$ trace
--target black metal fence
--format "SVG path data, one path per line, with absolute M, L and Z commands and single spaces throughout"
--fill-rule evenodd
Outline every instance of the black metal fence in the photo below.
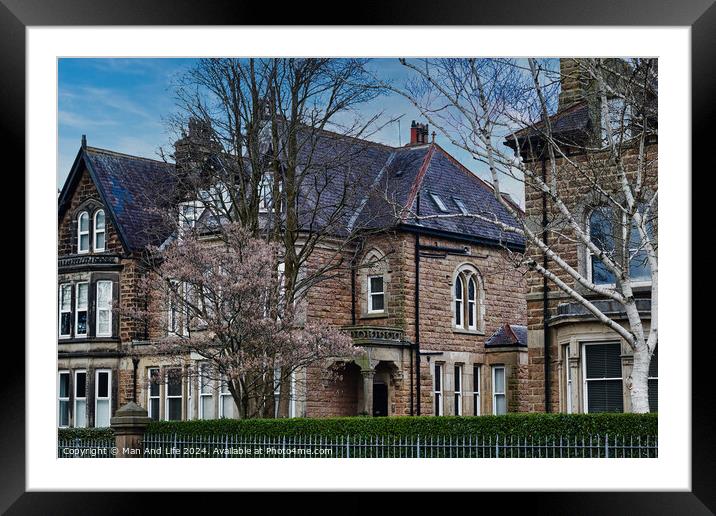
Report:
M 335 438 L 316 436 L 282 436 L 278 437 L 256 436 L 183 436 L 171 435 L 145 435 L 143 443 L 145 457 L 206 458 L 367 458 L 612 458 L 654 458 L 658 456 L 657 437 L 633 437 L 592 435 L 579 437 L 549 437 L 537 438 L 509 436 L 419 437 L 400 438 L 388 437 L 356 437 L 346 436 Z
M 578 437 L 545 437 L 539 438 L 508 436 L 420 437 L 362 437 L 282 436 L 278 437 L 222 435 L 212 436 L 191 436 L 146 434 L 143 438 L 143 456 L 162 458 L 654 458 L 658 457 L 658 441 L 656 437 L 593 435 Z M 117 455 L 114 440 L 98 439 L 61 440 L 58 444 L 58 458 L 108 458 Z

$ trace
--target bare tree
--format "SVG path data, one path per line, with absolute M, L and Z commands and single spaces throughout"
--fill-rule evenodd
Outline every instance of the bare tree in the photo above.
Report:
M 658 300 L 657 175 L 655 143 L 658 135 L 656 123 L 658 70 L 656 59 L 574 59 L 573 78 L 563 77 L 555 60 L 518 59 L 401 59 L 401 63 L 412 72 L 413 79 L 403 88 L 388 86 L 408 99 L 456 146 L 487 166 L 494 195 L 517 223 L 508 225 L 488 213 L 471 213 L 465 216 L 483 220 L 524 237 L 528 247 L 521 261 L 581 305 L 599 321 L 624 339 L 633 350 L 634 366 L 628 382 L 633 412 L 648 412 L 648 369 L 658 342 Z M 598 122 L 579 131 L 566 131 L 553 116 L 559 86 L 563 79 L 581 80 L 582 99 L 592 121 Z M 543 195 L 546 208 L 544 220 L 525 216 L 503 192 L 502 180 L 509 178 L 524 183 L 528 203 Z M 650 328 L 646 331 L 634 292 L 635 280 L 647 280 L 651 296 Z M 597 297 L 617 304 L 628 320 L 625 326 L 595 302 Z M 584 268 L 574 261 L 574 249 L 582 249 L 591 259 L 591 267 Z M 585 217 L 587 204 L 598 212 L 590 226 Z
M 144 321 L 155 338 L 155 351 L 173 359 L 190 379 L 199 375 L 201 381 L 209 380 L 226 388 L 234 400 L 240 418 L 272 417 L 275 397 L 296 371 L 332 359 L 351 357 L 356 351 L 350 337 L 329 325 L 309 322 L 301 326 L 295 324 L 295 314 L 292 303 L 287 303 L 282 272 L 275 269 L 277 246 L 251 236 L 250 232 L 239 223 L 228 223 L 223 226 L 222 239 L 208 241 L 195 228 L 186 228 L 181 237 L 162 249 L 152 249 L 153 270 L 142 279 L 140 290 L 152 300 L 147 306 L 128 315 Z M 193 354 L 203 366 L 201 372 L 186 366 L 187 357 Z
M 351 216 L 358 212 L 372 181 L 376 154 L 388 150 L 365 140 L 377 127 L 378 114 L 364 120 L 353 108 L 381 94 L 381 90 L 369 86 L 370 75 L 365 70 L 366 61 L 358 59 L 202 59 L 180 79 L 175 89 L 179 113 L 170 119 L 170 124 L 181 136 L 176 145 L 177 187 L 172 193 L 174 203 L 180 205 L 179 226 L 201 228 L 214 239 L 227 240 L 224 228 L 239 224 L 254 237 L 262 239 L 275 247 L 274 262 L 268 270 L 282 270 L 282 301 L 286 307 L 299 304 L 312 286 L 356 265 L 355 256 L 370 224 L 358 224 Z M 281 386 L 281 414 L 287 414 L 288 385 Z M 280 377 L 285 378 L 295 368 L 285 363 Z M 299 317 L 292 317 L 293 324 L 305 324 Z

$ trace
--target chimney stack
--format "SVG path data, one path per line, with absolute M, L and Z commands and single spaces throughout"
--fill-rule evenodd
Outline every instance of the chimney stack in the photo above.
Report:
M 580 69 L 579 63 L 578 59 L 570 58 L 560 58 L 559 62 L 560 66 L 560 90 L 558 104 L 558 110 L 562 110 L 580 102 L 585 100 L 587 91 L 589 87 L 589 81 L 585 72 Z
M 419 145 L 428 143 L 428 124 L 416 123 L 414 119 L 411 124 L 410 141 L 409 145 Z

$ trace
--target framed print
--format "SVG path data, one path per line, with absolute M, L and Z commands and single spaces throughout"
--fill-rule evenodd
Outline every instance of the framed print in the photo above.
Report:
M 26 348 L 12 347 L 5 423 L 3 508 L 12 513 L 48 511 L 79 504 L 91 512 L 115 511 L 110 491 L 345 491 L 357 500 L 362 491 L 482 491 L 496 499 L 507 490 L 551 514 L 713 512 L 713 405 L 707 397 L 708 346 L 692 345 L 691 246 L 691 167 L 703 166 L 711 107 L 714 6 L 694 0 L 676 9 L 663 1 L 602 5 L 458 4 L 445 8 L 412 3 L 395 10 L 361 9 L 350 22 L 317 24 L 289 8 L 267 15 L 263 6 L 219 3 L 116 5 L 65 1 L 3 4 L 4 141 L 26 169 Z

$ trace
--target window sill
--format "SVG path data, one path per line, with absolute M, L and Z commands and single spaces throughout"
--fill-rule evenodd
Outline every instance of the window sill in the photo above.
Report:
M 480 336 L 484 336 L 485 332 L 484 331 L 476 330 L 470 330 L 458 328 L 453 327 L 452 329 L 453 333 L 458 334 L 473 335 Z
M 376 319 L 385 318 L 389 317 L 389 313 L 385 311 L 381 312 L 367 313 L 362 314 L 360 318 L 363 319 Z
M 76 337 L 74 338 L 62 338 L 58 339 L 58 344 L 67 344 L 88 343 L 86 342 L 95 343 L 105 343 L 109 342 L 116 343 L 121 341 L 118 337 Z

